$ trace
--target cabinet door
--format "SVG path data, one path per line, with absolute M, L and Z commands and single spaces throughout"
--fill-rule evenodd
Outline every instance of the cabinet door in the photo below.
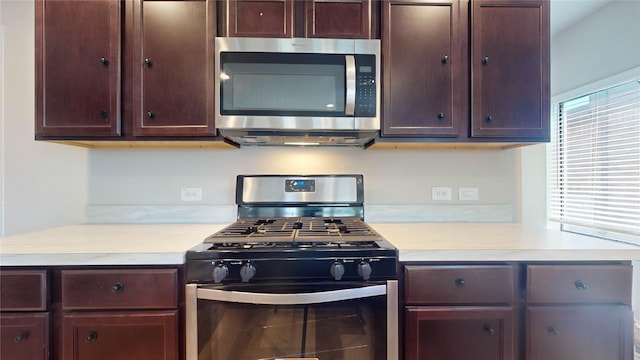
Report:
M 566 306 L 564 307 L 528 307 L 526 313 L 526 360 L 564 360 L 569 359 L 592 360 L 633 360 L 633 316 L 629 307 L 621 306 Z
M 36 44 L 36 136 L 50 135 L 59 136 L 107 136 L 120 134 L 120 47 L 121 39 L 120 26 L 121 0 L 67 1 L 35 0 Z
M 384 103 L 382 136 L 456 137 L 459 132 L 459 127 L 464 115 L 461 102 L 467 87 L 461 77 L 468 61 L 463 55 L 464 39 L 460 30 L 460 5 L 458 0 L 446 1 L 438 1 L 384 0 L 382 7 L 382 32 L 381 37 L 384 80 L 383 87 L 383 95 Z
M 344 1 L 308 0 L 305 3 L 306 19 L 306 37 L 331 38 L 359 38 L 366 39 L 371 38 L 372 33 L 372 10 L 371 5 L 372 0 L 352 0 Z
M 510 360 L 515 358 L 513 311 L 511 307 L 440 307 L 418 306 L 416 307 L 406 307 L 405 359 L 410 360 L 428 359 L 433 360 Z
M 0 359 L 38 359 L 42 360 L 49 359 L 49 317 L 48 313 L 2 313 L 0 316 Z
M 478 0 L 472 2 L 471 20 L 472 24 L 472 116 L 471 137 L 518 138 L 548 141 L 549 137 L 550 98 L 549 83 L 549 0 Z
M 215 0 L 159 1 L 150 1 L 135 1 L 134 6 L 134 28 L 136 45 L 134 51 L 134 111 L 133 128 L 135 136 L 190 136 L 215 135 L 213 103 L 214 99 L 213 70 L 213 46 L 215 34 Z
M 289 38 L 293 36 L 293 32 L 294 0 L 228 0 L 227 4 L 228 23 L 227 36 L 234 37 L 276 37 Z
M 67 313 L 63 315 L 63 358 L 71 360 L 156 359 L 179 359 L 178 330 L 178 317 L 177 310 L 171 311 L 152 311 L 97 313 Z

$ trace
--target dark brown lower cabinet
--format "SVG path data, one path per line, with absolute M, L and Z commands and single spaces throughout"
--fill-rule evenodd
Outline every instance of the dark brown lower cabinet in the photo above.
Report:
M 473 359 L 478 360 L 501 360 L 514 359 L 514 332 L 513 309 L 509 307 L 499 307 L 485 306 L 473 307 L 469 306 L 449 307 L 411 306 L 405 308 L 406 331 L 405 335 L 406 339 L 405 360 L 432 359 L 463 360 Z
M 140 311 L 69 313 L 63 315 L 63 359 L 111 360 L 118 359 L 179 359 L 178 330 L 178 310 L 169 311 Z
M 4 359 L 8 360 L 17 359 L 42 360 L 49 359 L 49 312 L 40 312 L 38 313 L 0 313 L 0 359 Z
M 456 360 L 460 359 L 489 360 L 633 360 L 633 314 L 631 306 L 633 277 L 631 263 L 627 261 L 607 261 L 565 262 L 463 263 L 438 263 L 434 262 L 408 263 L 404 265 L 404 360 Z
M 531 306 L 526 309 L 527 360 L 564 360 L 569 359 L 592 360 L 633 360 L 633 315 L 629 306 L 570 306 L 542 307 Z

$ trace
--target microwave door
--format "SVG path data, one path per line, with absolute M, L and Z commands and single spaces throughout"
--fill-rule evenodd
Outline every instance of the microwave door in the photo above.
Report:
M 346 55 L 345 58 L 346 87 L 345 110 L 345 116 L 354 116 L 355 112 L 356 85 L 356 68 L 355 57 L 352 55 Z
M 353 55 L 336 54 L 221 53 L 220 115 L 235 116 L 341 117 L 348 116 L 352 117 L 355 112 L 356 85 L 356 63 Z

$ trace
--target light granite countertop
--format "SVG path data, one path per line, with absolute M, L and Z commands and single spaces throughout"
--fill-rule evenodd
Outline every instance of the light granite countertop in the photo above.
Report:
M 579 261 L 602 260 L 640 260 L 640 247 L 552 230 L 526 228 L 516 224 L 500 223 L 369 223 L 373 228 L 398 248 L 401 261 L 535 261 L 540 260 Z M 186 251 L 200 243 L 207 236 L 229 224 L 101 224 L 97 225 L 73 225 L 11 236 L 0 239 L 0 266 L 125 265 L 171 265 L 184 263 Z

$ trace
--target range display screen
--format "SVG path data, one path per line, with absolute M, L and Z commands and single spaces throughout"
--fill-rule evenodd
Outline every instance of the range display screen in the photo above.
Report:
M 286 179 L 285 182 L 285 192 L 315 192 L 315 180 L 311 179 Z

